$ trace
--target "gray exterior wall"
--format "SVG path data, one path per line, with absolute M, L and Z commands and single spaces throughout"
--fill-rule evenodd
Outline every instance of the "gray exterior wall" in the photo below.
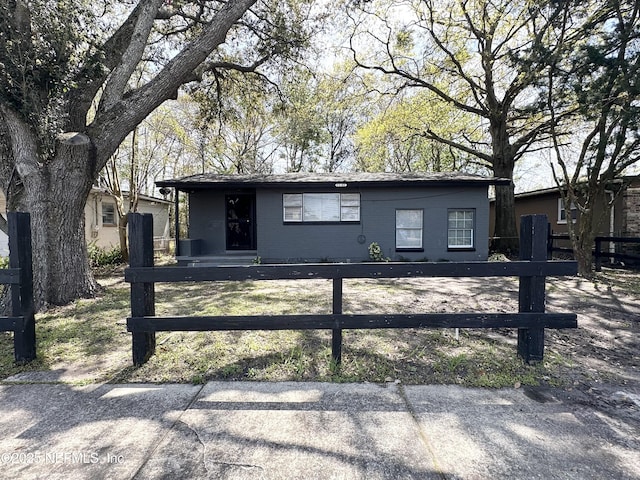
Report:
M 225 192 L 204 190 L 189 194 L 189 238 L 198 240 L 200 254 L 205 255 L 217 255 L 224 254 L 226 250 L 226 235 L 225 225 L 226 221 L 225 198 Z
M 489 205 L 486 186 L 411 188 L 365 188 L 359 189 L 343 188 L 315 190 L 305 185 L 295 189 L 256 189 L 256 223 L 257 245 L 256 255 L 265 263 L 339 261 L 359 262 L 369 260 L 368 247 L 372 242 L 379 243 L 385 256 L 393 260 L 449 260 L 453 261 L 486 260 L 488 253 Z M 360 193 L 361 203 L 360 222 L 356 224 L 307 224 L 283 223 L 282 193 L 308 193 L 313 191 L 325 193 L 337 192 L 346 193 Z M 225 191 L 200 190 L 190 194 L 189 235 L 190 239 L 200 239 L 201 255 L 225 255 Z M 395 251 L 395 221 L 396 209 L 423 209 L 423 252 Z M 448 212 L 450 208 L 463 209 L 475 209 L 475 251 L 447 251 L 447 228 Z

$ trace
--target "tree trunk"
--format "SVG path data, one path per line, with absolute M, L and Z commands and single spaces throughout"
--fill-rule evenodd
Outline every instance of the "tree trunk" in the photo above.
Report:
M 517 254 L 519 249 L 519 238 L 516 224 L 514 183 L 512 181 L 510 185 L 502 186 L 499 185 L 495 187 L 495 227 L 491 244 L 491 250 L 502 253 L 511 256 Z M 506 165 L 494 165 L 494 177 L 513 179 L 513 167 Z
M 574 233 L 571 237 L 574 256 L 578 266 L 578 274 L 586 278 L 591 278 L 593 274 L 592 272 L 593 260 L 593 249 L 595 236 L 593 228 L 592 212 L 582 214 L 578 219 L 577 225 L 574 229 Z M 570 209 L 566 209 L 567 213 L 567 222 L 571 222 Z
M 76 298 L 94 295 L 98 288 L 88 264 L 85 231 L 84 207 L 93 182 L 93 148 L 89 138 L 81 134 L 65 134 L 58 137 L 55 157 L 51 161 L 39 164 L 25 177 L 24 188 L 12 188 L 7 199 L 9 210 L 31 212 L 32 245 L 34 270 L 34 298 L 36 310 L 50 304 L 59 305 L 68 303 Z
M 568 199 L 569 205 L 565 205 L 565 210 L 567 213 L 567 226 L 569 231 L 575 258 L 578 266 L 578 274 L 586 278 L 591 278 L 593 275 L 593 252 L 596 234 L 600 231 L 603 221 L 608 218 L 609 210 L 606 198 L 605 188 L 606 182 L 599 180 L 596 178 L 590 181 L 588 191 L 585 198 L 579 198 L 571 195 Z M 579 215 L 575 224 L 571 222 L 570 206 L 572 201 L 577 206 L 580 202 L 583 206 L 579 211 Z M 595 205 L 601 205 L 605 207 L 602 212 L 598 212 Z
M 128 217 L 126 213 L 121 215 L 119 210 L 118 213 L 118 223 L 119 243 L 122 259 L 122 261 L 128 263 L 129 259 L 128 238 L 127 225 L 128 227 Z
M 166 100 L 176 97 L 181 86 L 197 79 L 202 72 L 200 68 L 214 50 L 226 41 L 227 32 L 257 0 L 234 0 L 226 3 L 188 39 L 148 82 L 138 88 L 130 89 L 132 75 L 147 51 L 145 44 L 149 40 L 163 0 L 150 0 L 133 9 L 130 16 L 102 45 L 94 45 L 100 55 L 84 50 L 79 57 L 86 57 L 88 63 L 68 68 L 78 73 L 62 76 L 70 91 L 56 93 L 57 73 L 49 78 L 50 70 L 29 64 L 40 57 L 27 41 L 19 57 L 12 58 L 16 63 L 27 62 L 17 73 L 8 73 L 9 85 L 15 85 L 15 91 L 3 92 L 0 99 L 0 184 L 5 191 L 9 210 L 31 212 L 35 299 L 36 309 L 48 304 L 65 304 L 79 297 L 94 295 L 98 287 L 89 268 L 84 227 L 84 208 L 93 183 L 102 168 L 128 134 L 154 110 Z M 8 37 L 15 35 L 25 40 L 32 37 L 28 20 L 29 8 L 20 8 L 27 21 L 14 23 Z M 94 115 L 87 115 L 99 91 L 100 101 Z M 60 129 L 79 131 L 84 133 L 69 133 L 53 138 Z M 15 15 L 18 9 L 9 7 L 8 12 Z M 51 67 L 65 69 L 62 63 Z M 16 2 L 19 8 L 25 2 Z M 87 117 L 93 118 L 87 126 Z

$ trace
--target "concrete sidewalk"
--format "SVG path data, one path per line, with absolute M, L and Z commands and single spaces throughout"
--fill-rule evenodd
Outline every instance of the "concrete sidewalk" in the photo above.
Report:
M 0 477 L 10 479 L 287 479 L 640 479 L 640 434 L 635 417 L 628 420 L 590 408 L 569 393 L 520 389 L 487 390 L 445 386 L 418 386 L 359 384 L 214 382 L 203 385 L 102 384 L 77 387 L 61 384 L 0 384 Z M 633 402 L 620 404 L 620 409 L 638 409 Z

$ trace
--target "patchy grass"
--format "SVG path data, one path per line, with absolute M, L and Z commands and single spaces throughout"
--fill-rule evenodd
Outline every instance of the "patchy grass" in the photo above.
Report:
M 381 382 L 398 381 L 408 384 L 454 384 L 483 387 L 500 387 L 544 384 L 562 387 L 572 385 L 577 377 L 589 375 L 577 359 L 576 346 L 584 339 L 574 331 L 548 336 L 544 363 L 526 366 L 516 355 L 516 331 L 507 329 L 461 330 L 456 340 L 453 330 L 403 329 L 375 330 L 345 330 L 343 337 L 343 363 L 338 367 L 331 360 L 331 333 L 323 330 L 298 331 L 158 332 L 156 354 L 142 367 L 131 367 L 131 336 L 126 331 L 126 318 L 129 314 L 129 285 L 123 282 L 121 268 L 100 273 L 99 280 L 106 287 L 98 298 L 81 300 L 37 315 L 37 360 L 28 365 L 14 365 L 11 334 L 0 334 L 0 378 L 31 371 L 65 371 L 71 374 L 86 367 L 91 372 L 76 381 L 147 382 L 175 382 L 200 383 L 215 379 L 277 381 Z M 220 282 L 197 284 L 157 284 L 156 289 L 156 311 L 158 315 L 184 315 L 326 313 L 331 311 L 331 282 L 326 280 L 298 280 L 294 281 Z M 344 308 L 347 313 L 478 311 L 508 312 L 517 310 L 517 282 L 513 279 L 468 279 L 464 281 L 435 279 L 345 281 Z M 640 292 L 639 275 L 616 272 L 604 273 L 598 280 L 599 284 L 634 295 Z M 558 296 L 563 291 L 562 282 L 551 282 L 549 291 Z
M 614 289 L 635 295 L 640 295 L 640 281 L 638 281 L 638 272 L 633 270 L 613 269 L 604 269 L 603 272 L 596 273 L 594 283 L 597 287 L 600 285 L 605 287 Z

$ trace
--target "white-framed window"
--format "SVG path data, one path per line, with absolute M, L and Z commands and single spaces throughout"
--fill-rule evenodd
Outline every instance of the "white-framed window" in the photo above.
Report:
M 567 213 L 564 207 L 564 203 L 562 198 L 558 198 L 558 217 L 557 224 L 567 224 Z M 570 210 L 572 222 L 575 223 L 577 219 L 577 215 L 578 211 L 576 206 L 572 201 Z
M 103 226 L 116 226 L 116 215 L 115 204 L 106 202 L 102 202 L 102 222 Z
M 396 250 L 404 250 L 423 249 L 423 209 L 396 209 Z
M 467 249 L 474 248 L 475 209 L 450 209 L 448 212 L 448 249 Z
M 296 193 L 294 194 L 283 194 L 283 221 L 287 223 L 306 222 L 360 222 L 360 193 Z

